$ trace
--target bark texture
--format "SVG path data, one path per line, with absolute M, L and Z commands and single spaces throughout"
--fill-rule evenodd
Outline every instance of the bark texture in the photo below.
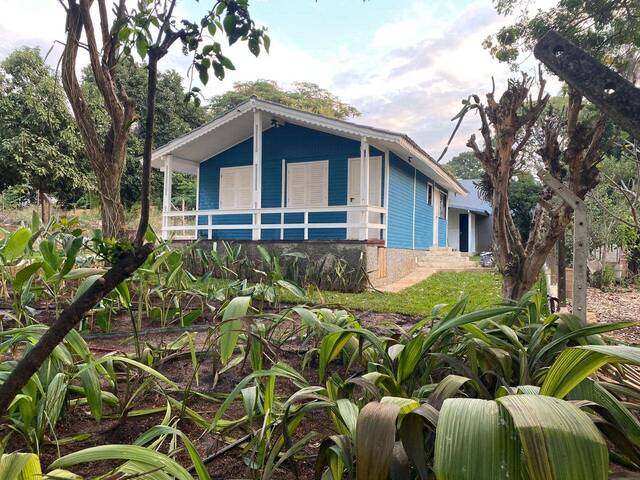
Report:
M 534 213 L 529 239 L 522 238 L 512 218 L 509 203 L 509 185 L 517 165 L 524 153 L 536 156 L 550 173 L 559 180 L 564 180 L 572 191 L 582 198 L 598 183 L 597 165 L 600 144 L 605 128 L 605 119 L 601 116 L 590 129 L 579 121 L 579 114 L 582 107 L 582 97 L 575 91 L 570 89 L 565 119 L 541 117 L 547 106 L 549 95 L 544 92 L 545 82 L 540 74 L 535 101 L 530 94 L 533 79 L 524 74 L 521 79 L 510 81 L 507 89 L 497 101 L 493 92 L 486 95 L 486 105 L 475 95 L 470 107 L 478 110 L 481 122 L 482 149 L 473 134 L 467 144 L 484 167 L 493 205 L 493 228 L 497 265 L 504 278 L 503 295 L 506 299 L 518 299 L 530 290 L 537 280 L 546 258 L 572 219 L 572 210 L 568 205 L 552 201 L 552 192 L 546 188 L 542 192 Z M 541 139 L 539 150 L 531 152 L 533 131 Z
M 80 321 L 87 312 L 118 285 L 132 275 L 144 262 L 153 249 L 153 244 L 146 244 L 134 251 L 124 255 L 99 279 L 83 294 L 65 309 L 33 348 L 29 349 L 0 387 L 0 414 L 4 413 L 12 401 L 31 377 L 40 367 L 56 347 L 64 338 Z
M 127 142 L 129 137 L 129 131 L 134 118 L 134 103 L 117 83 L 116 70 L 118 59 L 116 32 L 110 31 L 106 0 L 97 0 L 102 49 L 99 49 L 90 9 L 94 0 L 66 0 L 66 42 L 62 58 L 62 82 L 84 143 L 86 152 L 96 177 L 102 210 L 102 228 L 106 238 L 120 238 L 124 235 L 125 217 L 120 195 L 120 183 L 125 166 Z M 82 47 L 88 51 L 91 67 L 97 88 L 104 101 L 105 109 L 110 121 L 105 133 L 101 134 L 85 99 L 76 74 L 78 49 Z M 125 14 L 125 0 L 120 0 L 115 7 L 116 18 Z M 84 32 L 86 44 L 81 44 L 81 39 Z

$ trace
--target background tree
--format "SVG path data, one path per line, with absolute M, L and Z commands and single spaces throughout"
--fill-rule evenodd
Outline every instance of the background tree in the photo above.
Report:
M 4 413 L 15 397 L 66 336 L 95 305 L 137 270 L 146 260 L 153 250 L 153 243 L 144 243 L 148 233 L 151 154 L 155 121 L 158 63 L 176 40 L 180 40 L 184 52 L 193 54 L 193 68 L 199 72 L 200 81 L 207 84 L 209 68 L 213 70 L 218 78 L 224 78 L 225 69 L 234 68 L 230 60 L 222 55 L 220 44 L 212 38 L 220 29 L 231 45 L 239 40 L 246 41 L 251 52 L 258 56 L 262 45 L 268 50 L 269 40 L 262 29 L 257 29 L 250 17 L 247 0 L 217 0 L 197 23 L 174 17 L 177 0 L 145 0 L 138 3 L 139 10 L 126 11 L 125 0 L 120 0 L 114 11 L 114 22 L 110 27 L 105 0 L 98 0 L 103 47 L 101 56 L 97 48 L 94 27 L 90 14 L 92 0 L 67 0 L 67 28 L 68 36 L 63 55 L 63 80 L 68 96 L 72 93 L 82 95 L 76 75 L 70 68 L 75 66 L 82 30 L 86 34 L 93 74 L 104 101 L 111 125 L 106 139 L 122 141 L 127 139 L 128 134 L 120 129 L 122 120 L 130 114 L 131 101 L 124 91 L 114 80 L 121 42 L 125 42 L 122 54 L 128 55 L 133 44 L 141 57 L 148 56 L 147 110 L 143 156 L 141 212 L 140 219 L 133 244 L 127 241 L 99 243 L 112 266 L 65 309 L 33 347 L 26 352 L 0 386 L 0 414 Z M 102 155 L 101 161 L 106 159 L 105 153 L 114 153 L 113 144 L 101 145 L 93 119 L 83 97 L 79 99 L 69 98 L 81 130 L 88 129 L 83 136 L 87 150 L 96 149 L 93 153 Z M 114 71 L 104 70 L 110 64 Z
M 531 3 L 527 0 L 494 0 L 497 11 L 502 14 L 515 16 L 517 20 L 512 24 L 504 27 L 485 41 L 485 45 L 498 60 L 512 63 L 516 63 L 521 54 L 528 54 L 539 39 L 552 28 L 600 60 L 611 66 L 632 81 L 636 79 L 639 64 L 638 47 L 640 47 L 640 2 L 624 0 L 588 0 L 560 1 L 552 8 L 530 12 Z
M 457 178 L 461 179 L 474 180 L 479 179 L 484 175 L 484 170 L 481 163 L 472 152 L 463 152 L 453 157 L 449 162 L 442 164 L 444 168 Z
M 291 89 L 283 88 L 274 81 L 261 79 L 256 81 L 236 82 L 231 90 L 211 98 L 208 107 L 213 116 L 219 116 L 229 111 L 254 96 L 264 100 L 276 102 L 294 108 L 334 118 L 341 119 L 359 116 L 360 112 L 354 107 L 340 100 L 337 96 L 313 83 L 305 82 L 294 82 Z
M 509 206 L 516 226 L 522 239 L 528 239 L 529 237 L 534 216 L 535 209 L 542 191 L 542 186 L 540 181 L 536 180 L 531 173 L 526 172 L 522 172 L 513 177 L 509 186 Z
M 183 77 L 173 69 L 158 73 L 156 109 L 157 126 L 154 136 L 154 147 L 165 144 L 176 138 L 205 123 L 210 117 L 205 108 L 193 101 L 184 101 L 188 93 L 183 84 Z M 143 151 L 145 128 L 144 123 L 136 122 L 128 141 L 125 168 L 123 172 L 120 189 L 123 204 L 127 209 L 140 202 L 142 167 L 140 161 Z M 147 106 L 146 98 L 147 92 L 147 72 L 144 65 L 127 60 L 118 65 L 118 81 L 128 93 L 129 97 L 135 102 L 136 118 L 145 118 Z M 82 87 L 98 125 L 107 125 L 106 114 L 101 106 L 101 98 L 90 67 L 86 67 L 83 72 Z M 152 205 L 160 205 L 162 196 L 162 173 L 153 169 L 151 173 L 151 185 L 150 192 Z M 185 184 L 184 188 L 192 190 L 192 197 L 195 198 L 195 187 L 193 178 L 174 173 L 176 186 Z
M 53 73 L 43 60 L 38 49 L 22 48 L 11 53 L 0 65 L 0 172 L 0 190 L 10 187 L 18 187 L 32 197 L 39 193 L 44 221 L 48 221 L 48 214 L 46 194 L 52 195 L 63 204 L 72 202 L 90 187 L 89 180 L 91 176 L 84 164 L 82 145 L 76 126 L 68 110 L 63 89 L 56 80 Z

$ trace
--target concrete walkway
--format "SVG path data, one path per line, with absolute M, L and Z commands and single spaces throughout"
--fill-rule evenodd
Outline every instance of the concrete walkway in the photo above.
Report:
M 379 287 L 378 290 L 388 293 L 397 293 L 407 288 L 411 287 L 424 280 L 436 273 L 445 272 L 486 272 L 491 271 L 491 269 L 479 267 L 451 269 L 437 269 L 437 270 L 419 267 L 411 273 L 395 282 Z

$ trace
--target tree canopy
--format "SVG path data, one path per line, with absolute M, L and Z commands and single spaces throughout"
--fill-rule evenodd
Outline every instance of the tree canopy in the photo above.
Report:
M 494 0 L 498 13 L 505 15 L 514 15 L 516 19 L 514 23 L 504 27 L 485 41 L 485 45 L 498 60 L 515 64 L 522 53 L 529 53 L 537 41 L 551 29 L 555 30 L 606 63 L 611 65 L 632 79 L 636 73 L 640 59 L 638 55 L 640 44 L 640 2 L 623 0 L 584 0 L 560 1 L 552 8 L 531 12 L 529 0 Z
M 32 195 L 37 191 L 53 195 L 65 204 L 71 202 L 90 187 L 90 175 L 83 156 L 83 147 L 75 124 L 66 104 L 64 92 L 51 70 L 45 63 L 37 48 L 21 48 L 11 53 L 0 65 L 0 172 L 0 190 L 10 187 L 21 187 L 22 191 Z
M 203 124 L 211 117 L 204 107 L 194 102 L 185 101 L 187 91 L 183 85 L 183 78 L 176 70 L 170 70 L 158 73 L 156 109 L 157 124 L 154 135 L 154 147 L 161 146 Z M 145 132 L 144 122 L 138 122 L 128 140 L 126 163 L 121 182 L 121 197 L 124 205 L 128 208 L 140 201 L 141 189 L 140 181 L 141 171 L 140 158 L 142 154 Z M 145 66 L 131 61 L 126 61 L 118 65 L 118 80 L 136 104 L 136 118 L 146 118 L 146 103 L 147 75 Z M 91 69 L 87 66 L 83 72 L 83 89 L 98 124 L 106 127 L 106 117 Z M 151 191 L 152 203 L 159 206 L 162 195 L 162 174 L 154 170 L 151 175 Z M 175 174 L 175 187 L 185 181 L 180 174 Z M 195 191 L 193 181 L 186 180 L 188 189 Z
M 354 107 L 342 101 L 337 96 L 313 83 L 307 82 L 294 82 L 291 88 L 287 89 L 279 85 L 276 81 L 260 79 L 255 81 L 237 82 L 232 89 L 222 94 L 213 97 L 209 103 L 209 109 L 214 116 L 222 115 L 254 96 L 261 99 L 276 102 L 294 108 L 334 118 L 341 119 L 359 116 L 360 112 Z
M 472 152 L 467 151 L 454 156 L 450 161 L 442 165 L 446 170 L 457 178 L 470 180 L 474 179 L 478 179 L 482 177 L 484 173 L 484 170 L 481 163 Z

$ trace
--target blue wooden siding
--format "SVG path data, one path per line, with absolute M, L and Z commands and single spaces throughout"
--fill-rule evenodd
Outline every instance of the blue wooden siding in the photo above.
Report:
M 447 224 L 447 220 L 439 217 L 438 222 L 438 246 L 442 247 L 446 247 L 447 245 L 447 230 L 448 226 Z
M 252 165 L 253 160 L 252 153 L 253 140 L 249 139 L 231 148 L 200 164 L 199 191 L 199 209 L 219 209 L 220 168 Z M 218 230 L 213 230 L 212 239 L 225 239 L 252 240 L 252 229 L 248 229 Z M 212 224 L 252 224 L 251 215 L 228 215 L 220 216 L 212 215 Z M 207 225 L 207 216 L 198 216 L 198 225 Z M 207 230 L 199 230 L 198 234 L 199 238 L 207 238 Z
M 283 158 L 285 162 L 285 177 L 287 164 L 292 163 L 325 160 L 329 162 L 328 177 L 329 188 L 328 201 L 329 206 L 343 205 L 347 204 L 348 158 L 360 157 L 360 142 L 294 125 L 288 124 L 281 127 L 271 128 L 263 132 L 262 208 L 279 208 L 286 203 L 286 187 L 282 193 Z M 251 165 L 253 140 L 249 139 L 201 163 L 199 209 L 219 209 L 219 182 L 220 168 L 247 165 Z M 308 237 L 313 240 L 346 240 L 346 229 L 342 228 L 329 229 L 309 228 Z M 310 213 L 309 223 L 337 223 L 346 222 L 347 211 Z M 251 230 L 214 231 L 214 238 L 238 238 L 234 236 L 240 234 L 242 239 L 251 239 Z M 285 239 L 303 240 L 303 229 L 285 229 Z M 263 214 L 262 219 L 263 225 L 280 223 L 280 216 L 276 214 Z M 293 213 L 284 215 L 284 223 L 303 223 L 303 215 Z M 227 215 L 228 223 L 251 224 L 251 219 L 246 220 L 243 215 Z M 280 239 L 279 229 L 262 228 L 265 239 Z M 198 225 L 207 225 L 207 216 L 199 216 Z M 381 151 L 371 147 L 371 156 L 384 155 Z M 203 229 L 198 236 L 206 238 L 206 233 Z
M 391 152 L 390 157 L 389 198 L 388 213 L 388 239 L 387 243 L 388 247 L 397 248 L 413 248 L 413 211 L 414 189 L 414 167 L 404 161 L 396 155 Z
M 415 230 L 415 249 L 425 249 L 430 248 L 433 244 L 433 206 L 428 206 L 427 189 L 427 184 L 430 180 L 422 172 L 417 172 L 416 181 L 416 207 Z
M 325 160 L 329 163 L 328 176 L 329 187 L 328 202 L 329 206 L 346 205 L 348 182 L 348 159 L 360 156 L 360 143 L 361 142 L 290 124 L 279 127 L 273 127 L 263 132 L 262 208 L 278 208 L 286 204 L 286 186 L 282 193 L 283 158 L 286 177 L 286 165 L 290 163 Z M 382 161 L 381 192 L 384 192 L 385 178 L 389 174 L 388 237 L 388 246 L 395 248 L 414 248 L 414 229 L 415 233 L 415 249 L 425 249 L 431 247 L 433 242 L 433 208 L 427 205 L 426 187 L 427 177 L 392 152 L 390 158 L 390 172 L 385 172 L 385 162 Z M 219 209 L 220 168 L 252 165 L 252 138 L 200 163 L 199 209 Z M 234 239 L 251 240 L 251 215 L 211 215 L 211 224 L 247 224 L 247 229 L 213 230 L 213 239 Z M 344 240 L 348 236 L 345 228 L 324 229 L 309 227 L 308 234 L 309 240 Z M 269 224 L 280 224 L 280 214 L 263 214 L 261 234 L 264 240 L 278 240 L 281 236 L 280 228 L 269 228 Z M 346 223 L 347 211 L 309 213 L 309 223 Z M 305 232 L 300 228 L 284 228 L 284 240 L 302 240 Z M 283 220 L 285 224 L 303 223 L 303 214 L 290 213 L 285 215 Z M 371 146 L 371 156 L 384 156 L 383 152 Z M 207 225 L 207 216 L 199 215 L 197 225 Z M 415 223 L 413 210 L 414 192 L 414 174 L 416 186 Z M 197 233 L 200 238 L 206 238 L 207 232 L 204 228 Z

